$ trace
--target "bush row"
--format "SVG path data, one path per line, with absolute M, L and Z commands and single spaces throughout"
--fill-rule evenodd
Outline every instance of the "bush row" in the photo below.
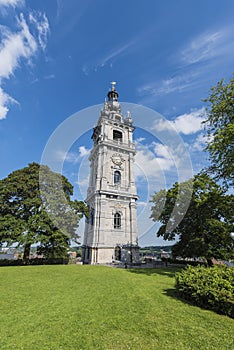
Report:
M 162 258 L 162 261 L 167 261 L 172 264 L 189 265 L 194 266 L 207 265 L 207 263 L 205 262 L 200 261 L 186 260 L 180 260 L 171 258 L 165 259 L 167 258 Z
M 176 274 L 176 289 L 179 296 L 189 301 L 198 306 L 216 311 L 216 312 L 224 314 L 234 318 L 234 268 L 223 266 L 217 266 L 209 268 L 201 266 L 196 267 L 188 266 L 187 268 Z
M 51 258 L 47 259 L 43 258 L 35 258 L 33 259 L 29 259 L 26 263 L 24 260 L 20 259 L 11 260 L 5 259 L 0 260 L 0 266 L 15 266 L 34 265 L 47 265 L 64 264 L 68 264 L 69 259 L 59 258 Z

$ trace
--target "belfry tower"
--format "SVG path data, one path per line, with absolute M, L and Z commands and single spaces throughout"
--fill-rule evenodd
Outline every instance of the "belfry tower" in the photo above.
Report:
M 90 163 L 90 176 L 86 202 L 89 208 L 89 216 L 85 226 L 84 240 L 82 248 L 82 258 L 84 263 L 92 264 L 105 263 L 110 263 L 116 260 L 124 262 L 137 262 L 139 253 L 137 227 L 136 202 L 138 198 L 135 184 L 133 171 L 134 157 L 136 153 L 135 146 L 132 139 L 134 129 L 130 112 L 127 112 L 127 116 L 123 117 L 120 104 L 118 101 L 118 93 L 115 88 L 115 82 L 111 82 L 112 87 L 108 94 L 108 101 L 105 101 L 103 110 L 102 110 L 96 127 L 94 128 L 92 137 L 93 141 L 93 148 L 89 157 Z

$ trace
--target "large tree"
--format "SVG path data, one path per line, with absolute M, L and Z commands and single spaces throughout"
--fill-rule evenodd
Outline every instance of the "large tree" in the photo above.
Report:
M 73 187 L 64 176 L 53 172 L 46 166 L 33 163 L 22 169 L 13 172 L 6 178 L 0 181 L 0 243 L 8 243 L 9 245 L 17 242 L 19 246 L 24 246 L 24 260 L 28 260 L 30 252 L 31 245 L 37 243 L 40 249 L 46 256 L 63 256 L 71 239 L 77 240 L 78 236 L 76 232 L 79 220 L 87 211 L 83 202 L 73 201 L 70 198 L 73 193 Z
M 234 196 L 226 194 L 224 189 L 213 180 L 206 174 L 197 174 L 192 181 L 188 181 L 181 184 L 175 183 L 172 188 L 167 191 L 163 190 L 154 194 L 152 198 L 152 212 L 151 217 L 154 221 L 158 221 L 162 224 L 157 233 L 157 237 L 161 236 L 167 240 L 173 240 L 177 238 L 177 242 L 174 246 L 172 251 L 174 255 L 185 257 L 205 257 L 209 262 L 212 257 L 220 259 L 228 259 L 233 258 L 233 242 L 230 237 L 230 233 L 234 228 L 232 223 L 234 211 Z M 187 199 L 189 201 L 188 205 L 185 205 Z
M 208 141 L 206 149 L 209 153 L 211 162 L 210 170 L 218 180 L 223 180 L 226 185 L 234 185 L 234 77 L 227 83 L 223 80 L 217 83 L 217 85 L 211 88 L 209 96 L 204 101 L 208 103 L 208 106 L 206 110 L 207 116 L 205 123 L 208 135 Z

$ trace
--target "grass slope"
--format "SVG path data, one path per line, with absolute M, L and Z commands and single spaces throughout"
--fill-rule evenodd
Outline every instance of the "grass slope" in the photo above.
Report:
M 100 349 L 107 350 L 131 349 L 138 350 L 143 349 L 178 350 L 202 349 L 229 350 L 233 348 L 233 331 L 234 321 L 229 318 L 182 302 L 173 297 L 174 279 L 174 269 L 136 270 L 115 269 L 99 266 L 81 266 L 69 265 L 67 266 L 51 266 L 5 267 L 0 269 L 0 325 L 0 349 L 5 350 L 79 350 Z

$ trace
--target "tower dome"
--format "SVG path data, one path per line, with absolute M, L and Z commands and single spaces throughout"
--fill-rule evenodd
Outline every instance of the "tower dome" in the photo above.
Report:
M 109 90 L 107 97 L 108 95 L 108 101 L 118 101 L 118 97 L 119 97 L 118 93 L 115 88 L 116 82 L 111 82 L 112 87 L 110 91 Z
M 108 95 L 108 100 L 106 104 L 107 110 L 109 111 L 113 111 L 119 113 L 121 112 L 120 102 L 119 104 L 118 99 L 119 95 L 115 88 L 116 82 L 111 82 L 111 90 L 108 92 L 107 97 Z

